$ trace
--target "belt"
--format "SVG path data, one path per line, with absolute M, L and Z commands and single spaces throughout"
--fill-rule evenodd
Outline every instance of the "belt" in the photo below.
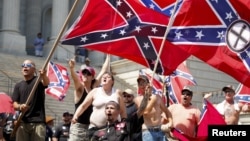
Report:
M 148 127 L 147 129 L 143 129 L 144 131 L 147 130 L 153 132 L 160 132 L 161 130 L 162 129 L 158 126 L 156 127 Z

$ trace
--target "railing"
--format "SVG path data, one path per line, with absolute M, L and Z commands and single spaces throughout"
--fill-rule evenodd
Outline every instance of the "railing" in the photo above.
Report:
M 5 92 L 6 94 L 11 95 L 13 91 L 15 85 L 18 81 L 18 78 L 13 78 L 11 77 L 6 73 L 2 70 L 0 70 L 0 90 L 1 92 Z M 52 110 L 49 106 L 45 104 L 45 108 L 51 113 L 55 115 L 53 115 L 55 119 L 55 123 L 59 123 L 59 121 L 61 118 L 62 117 L 58 115 L 54 113 L 56 113 L 56 112 Z
M 0 70 L 0 91 L 7 93 L 9 95 L 11 94 L 17 81 L 16 78 L 12 78 L 8 75 L 4 71 Z

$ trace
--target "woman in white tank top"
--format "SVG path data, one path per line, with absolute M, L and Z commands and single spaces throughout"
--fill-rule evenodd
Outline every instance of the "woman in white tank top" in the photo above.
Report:
M 89 93 L 86 98 L 83 102 L 78 108 L 75 113 L 73 118 L 72 121 L 73 125 L 76 122 L 78 117 L 86 110 L 88 106 L 92 104 L 93 106 L 93 111 L 90 118 L 90 124 L 89 128 L 97 127 L 98 128 L 102 127 L 106 125 L 107 119 L 105 113 L 105 104 L 110 101 L 115 101 L 120 104 L 121 110 L 121 119 L 126 118 L 126 111 L 125 104 L 122 97 L 122 92 L 119 90 L 114 90 L 113 86 L 114 84 L 114 79 L 111 73 L 105 72 L 101 79 L 101 87 L 95 88 L 91 91 Z

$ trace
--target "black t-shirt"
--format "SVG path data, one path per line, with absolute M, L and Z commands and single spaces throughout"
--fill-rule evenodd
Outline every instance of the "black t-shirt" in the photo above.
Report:
M 59 141 L 67 141 L 69 137 L 69 135 L 70 123 L 67 124 L 63 123 L 59 125 L 53 130 L 53 137 L 57 138 L 58 140 Z
M 136 112 L 134 113 L 127 118 L 127 129 L 128 127 L 130 141 L 142 141 L 142 124 L 144 123 L 143 116 L 139 117 L 141 118 L 138 117 Z
M 45 141 L 49 141 L 49 139 L 52 140 L 53 130 L 52 132 L 51 126 L 50 128 L 47 124 L 46 127 L 46 134 Z
M 30 108 L 26 111 L 22 119 L 23 122 L 28 123 L 45 123 L 45 89 L 48 87 L 43 85 L 40 81 L 33 96 L 32 100 L 30 100 L 30 105 L 29 103 Z M 12 96 L 12 100 L 21 104 L 27 103 L 26 102 L 33 87 L 38 77 L 36 76 L 34 76 L 31 80 L 25 81 L 23 80 L 15 85 L 14 91 Z

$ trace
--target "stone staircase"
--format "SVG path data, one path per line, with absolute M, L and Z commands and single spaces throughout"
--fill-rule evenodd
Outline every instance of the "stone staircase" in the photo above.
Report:
M 20 81 L 24 79 L 21 73 L 21 64 L 22 64 L 24 60 L 28 59 L 33 60 L 36 64 L 36 68 L 38 69 L 42 68 L 45 62 L 46 57 L 41 57 L 43 58 L 27 55 L 29 56 L 19 56 L 0 52 L 0 66 L 1 64 L 0 73 L 0 91 L 5 92 L 10 95 L 12 94 L 15 84 Z M 111 65 L 111 69 L 114 74 L 115 80 L 116 81 L 114 87 L 123 90 L 127 88 L 130 88 L 136 91 L 136 79 L 138 75 L 138 70 L 144 67 L 139 65 L 128 60 L 123 59 L 125 60 L 120 60 L 112 63 Z M 46 114 L 51 116 L 55 118 L 55 122 L 56 124 L 60 122 L 61 122 L 61 116 L 63 112 L 68 111 L 71 113 L 74 113 L 74 106 L 73 102 L 74 98 L 73 93 L 74 88 L 73 85 L 73 80 L 71 80 L 71 84 L 66 97 L 65 97 L 63 101 L 59 101 L 55 99 L 50 96 L 46 96 L 46 101 L 45 105 L 46 109 Z M 55 63 L 58 63 L 66 67 L 68 67 L 68 62 L 64 60 L 65 61 L 55 60 L 51 60 Z M 95 67 L 97 72 L 98 74 L 101 68 L 101 67 Z M 77 66 L 76 70 L 79 69 L 81 64 L 78 63 Z M 124 70 L 124 65 L 128 67 Z

